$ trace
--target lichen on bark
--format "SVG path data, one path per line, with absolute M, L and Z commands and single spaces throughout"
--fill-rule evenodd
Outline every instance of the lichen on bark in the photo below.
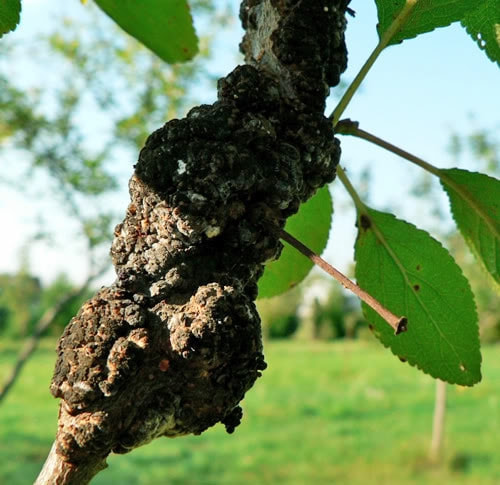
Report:
M 265 367 L 262 350 L 260 321 L 254 305 L 258 281 L 265 263 L 278 257 L 281 249 L 277 231 L 318 188 L 333 180 L 341 152 L 330 123 L 324 116 L 325 98 L 347 65 L 344 39 L 346 0 L 244 0 L 239 11 L 246 34 L 240 46 L 247 62 L 218 82 L 218 99 L 214 104 L 195 107 L 183 120 L 172 120 L 151 135 L 142 151 L 130 182 L 130 202 L 123 222 L 116 227 L 111 253 L 117 276 L 115 283 L 97 293 L 69 324 L 59 342 L 57 363 L 51 387 L 53 395 L 62 399 L 55 451 L 64 461 L 74 466 L 92 460 L 102 463 L 110 452 L 123 453 L 162 435 L 172 437 L 193 433 L 198 434 L 221 421 L 231 433 L 241 418 L 240 401 Z

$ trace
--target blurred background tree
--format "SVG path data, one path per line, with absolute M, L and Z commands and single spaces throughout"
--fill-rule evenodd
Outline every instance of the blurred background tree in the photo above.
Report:
M 15 337 L 26 337 L 29 333 L 33 324 L 37 309 L 40 305 L 42 290 L 42 286 L 39 279 L 30 275 L 26 266 L 21 265 L 17 273 L 13 274 L 0 274 L 0 331 L 2 336 Z

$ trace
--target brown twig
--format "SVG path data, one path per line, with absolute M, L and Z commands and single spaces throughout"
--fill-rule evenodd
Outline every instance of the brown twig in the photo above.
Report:
M 311 260 L 315 264 L 342 284 L 347 289 L 354 293 L 359 298 L 377 312 L 394 330 L 396 335 L 407 331 L 407 319 L 404 317 L 399 317 L 395 315 L 386 308 L 377 300 L 328 263 L 302 243 L 285 231 L 281 229 L 280 234 L 280 238 L 287 242 L 300 252 Z

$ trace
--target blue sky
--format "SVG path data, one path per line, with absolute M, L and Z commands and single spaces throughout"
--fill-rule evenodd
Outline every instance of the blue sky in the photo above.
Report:
M 344 115 L 360 122 L 361 127 L 406 149 L 438 166 L 453 166 L 454 162 L 446 150 L 451 131 L 467 133 L 471 128 L 470 114 L 475 116 L 475 127 L 500 129 L 500 72 L 497 65 L 492 63 L 459 25 L 453 25 L 388 48 L 384 51 Z M 400 217 L 407 218 L 425 229 L 432 226 L 429 207 L 417 207 L 414 200 L 407 197 L 409 188 L 420 173 L 419 169 L 374 146 L 351 137 L 342 137 L 343 163 L 355 182 L 363 169 L 368 166 L 372 168 L 371 205 L 379 209 L 389 208 Z M 29 235 L 31 222 L 40 205 L 35 201 L 3 187 L 0 196 L 0 219 L 4 227 L 10 227 L 10 236 L 1 238 L 0 257 L 0 272 L 13 271 L 17 265 L 19 248 Z M 54 212 L 53 229 L 61 238 L 57 247 L 38 245 L 33 249 L 31 261 L 33 271 L 47 281 L 61 271 L 67 271 L 76 281 L 84 278 L 85 267 L 80 263 L 81 248 L 71 243 L 71 222 Z M 375 1 L 353 0 L 351 6 L 356 12 L 356 18 L 350 18 L 346 36 L 349 52 L 349 67 L 343 79 L 352 79 L 377 43 Z M 345 272 L 350 265 L 355 232 L 353 227 L 354 213 L 340 183 L 335 183 L 333 189 L 336 211 L 330 242 L 325 257 Z M 50 27 L 50 18 L 62 8 L 76 16 L 85 8 L 76 0 L 62 4 L 56 0 L 24 0 L 21 28 L 12 35 L 29 41 L 36 32 Z M 237 48 L 241 31 L 236 21 L 217 45 L 217 59 L 212 69 L 222 73 L 231 71 L 238 59 Z M 125 210 L 128 201 L 127 188 L 123 187 L 115 202 Z M 204 103 L 215 99 L 215 89 L 198 93 Z M 20 219 L 9 209 L 14 203 L 20 206 L 23 215 Z M 462 167 L 475 170 L 475 160 L 464 160 Z M 2 166 L 14 167 L 13 160 L 2 159 Z M 328 111 L 328 115 L 335 104 L 331 102 Z M 25 70 L 21 73 L 29 77 L 30 73 Z M 108 274 L 106 283 L 113 277 Z

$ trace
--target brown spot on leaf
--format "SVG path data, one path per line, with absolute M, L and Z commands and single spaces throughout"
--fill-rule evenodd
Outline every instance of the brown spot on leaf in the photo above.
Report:
M 366 231 L 367 230 L 371 227 L 371 221 L 369 217 L 367 215 L 363 214 L 360 218 L 360 222 L 362 229 Z
M 372 331 L 373 333 L 374 329 L 374 326 L 371 324 L 368 325 L 368 326 L 371 332 Z
M 416 270 L 419 271 L 421 270 L 421 266 L 419 263 L 416 267 Z
M 415 291 L 419 291 L 420 289 L 420 285 L 417 284 L 416 283 L 413 287 Z
M 399 360 L 404 363 L 407 362 L 407 359 L 401 356 L 398 356 Z

